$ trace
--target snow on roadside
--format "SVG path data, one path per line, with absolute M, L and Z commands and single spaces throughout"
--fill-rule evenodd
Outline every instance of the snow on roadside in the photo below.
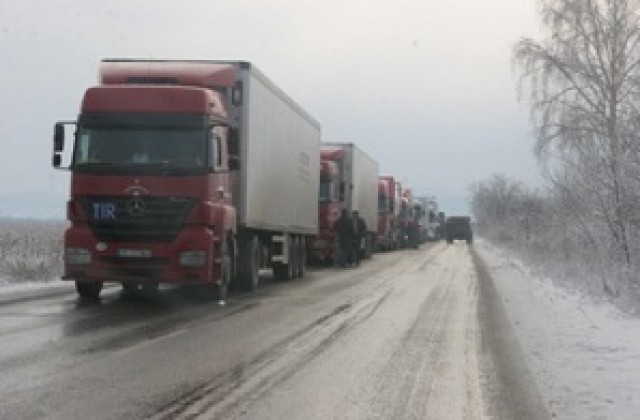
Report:
M 537 276 L 513 254 L 484 240 L 480 239 L 475 242 L 475 248 L 484 261 L 494 281 L 541 394 L 552 416 L 562 419 L 640 419 L 640 319 L 627 316 L 606 303 L 595 303 L 558 287 L 549 279 Z
M 31 295 L 39 293 L 46 293 L 61 290 L 73 290 L 73 284 L 69 282 L 63 282 L 58 278 L 54 278 L 44 281 L 17 281 L 9 279 L 4 279 L 0 277 L 0 301 L 7 299 L 17 298 L 24 295 Z

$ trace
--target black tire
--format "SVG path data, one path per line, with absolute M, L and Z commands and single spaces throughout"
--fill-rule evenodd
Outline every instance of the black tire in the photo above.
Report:
M 139 284 L 136 282 L 122 282 L 122 288 L 124 293 L 127 294 L 133 295 L 134 294 L 138 291 Z
M 231 250 L 233 243 L 227 240 L 225 240 L 221 246 L 221 256 L 222 262 L 220 282 L 214 283 L 214 297 L 220 304 L 224 304 L 228 297 L 228 291 L 232 276 L 233 268 L 233 258 Z
M 103 287 L 103 282 L 85 281 L 75 281 L 75 287 L 78 294 L 81 299 L 89 301 L 98 301 L 99 299 L 100 293 Z
M 306 245 L 304 236 L 300 236 L 299 247 L 299 268 L 298 277 L 302 278 L 305 276 L 306 272 L 306 262 L 307 264 L 306 257 L 307 257 L 306 250 Z
M 291 264 L 273 263 L 273 274 L 275 279 L 279 281 L 288 281 L 293 278 L 292 273 Z
M 300 273 L 300 252 L 299 247 L 300 241 L 297 235 L 292 237 L 290 252 L 290 264 L 292 267 L 292 278 L 298 278 Z
M 280 281 L 288 281 L 294 278 L 295 274 L 295 260 L 297 259 L 295 255 L 295 249 L 294 240 L 292 239 L 289 244 L 289 264 L 277 263 L 273 263 L 273 273 L 275 278 Z
M 231 277 L 232 262 L 231 257 L 229 241 L 224 241 L 221 245 L 221 258 L 222 262 L 221 273 L 222 277 L 219 279 L 211 279 L 208 283 L 190 286 L 189 287 L 193 296 L 196 300 L 204 302 L 217 301 L 221 303 L 226 302 L 228 294 L 228 288 Z
M 259 280 L 260 250 L 260 245 L 258 237 L 254 235 L 252 235 L 247 238 L 242 239 L 239 244 L 239 251 L 238 272 L 237 279 L 239 288 L 244 291 L 253 291 L 258 288 Z
M 373 236 L 368 234 L 365 234 L 365 244 L 364 255 L 364 259 L 370 259 L 373 255 L 374 243 Z

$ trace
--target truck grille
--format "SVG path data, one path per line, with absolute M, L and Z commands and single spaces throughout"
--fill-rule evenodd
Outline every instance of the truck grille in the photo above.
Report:
M 176 238 L 188 214 L 194 206 L 196 201 L 194 198 L 176 197 L 134 196 L 88 196 L 81 201 L 89 221 L 89 225 L 97 240 L 105 242 L 157 242 L 170 243 Z

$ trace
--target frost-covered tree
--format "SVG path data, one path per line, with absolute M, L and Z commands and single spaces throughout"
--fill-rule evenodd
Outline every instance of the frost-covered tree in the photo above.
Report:
M 528 92 L 532 118 L 537 132 L 536 151 L 554 185 L 566 198 L 566 202 L 577 217 L 592 219 L 584 223 L 589 236 L 598 236 L 601 232 L 605 232 L 618 257 L 628 265 L 632 263 L 632 256 L 638 248 L 638 239 L 640 192 L 640 154 L 638 137 L 640 116 L 640 0 L 541 0 L 540 10 L 546 34 L 542 41 L 526 38 L 519 41 L 514 48 L 514 63 L 521 77 L 521 89 Z
M 533 229 L 539 229 L 544 222 L 545 215 L 544 200 L 536 193 L 518 181 L 510 179 L 503 175 L 497 174 L 488 179 L 474 183 L 471 187 L 471 209 L 476 222 L 486 235 L 502 239 L 529 239 Z
M 521 183 L 509 179 L 505 176 L 501 174 L 495 174 L 491 179 L 474 183 L 471 187 L 471 207 L 475 220 L 479 225 L 492 226 L 505 221 L 510 216 L 523 192 L 523 187 Z

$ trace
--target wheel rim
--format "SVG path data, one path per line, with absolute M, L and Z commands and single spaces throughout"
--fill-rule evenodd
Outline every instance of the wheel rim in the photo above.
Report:
M 300 277 L 304 277 L 306 269 L 306 250 L 305 243 L 304 239 L 300 241 L 299 252 L 299 275 Z
M 290 244 L 289 248 L 289 252 L 290 260 L 287 268 L 288 274 L 288 278 L 291 279 L 295 278 L 297 273 L 297 260 L 295 252 L 296 246 L 297 241 L 292 241 Z
M 260 251 L 258 242 L 257 237 L 254 237 L 252 243 L 252 253 L 253 257 L 251 263 L 251 281 L 253 289 L 257 288 L 259 280 L 259 265 Z

